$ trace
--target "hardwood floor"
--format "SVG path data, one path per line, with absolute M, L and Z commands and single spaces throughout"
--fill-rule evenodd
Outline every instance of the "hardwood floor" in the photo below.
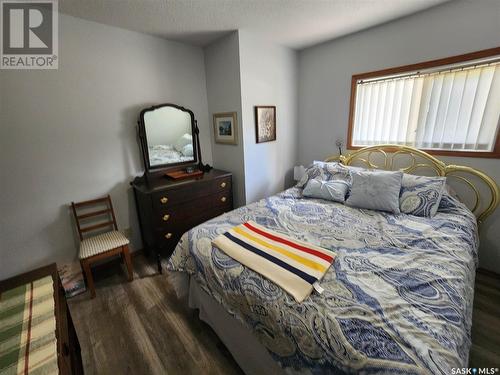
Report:
M 196 310 L 190 310 L 181 306 L 174 291 L 167 281 L 166 275 L 157 275 L 156 262 L 149 262 L 143 255 L 138 255 L 133 258 L 134 270 L 134 281 L 130 283 L 126 281 L 125 271 L 120 271 L 120 262 L 114 262 L 108 267 L 100 267 L 94 272 L 96 285 L 96 298 L 91 300 L 88 292 L 68 300 L 70 309 L 82 350 L 82 358 L 86 375 L 99 374 L 121 375 L 126 374 L 243 374 L 228 351 L 210 327 L 198 319 Z
M 470 367 L 483 367 L 496 368 L 500 367 L 500 276 L 487 271 L 479 270 L 476 276 L 473 317 L 472 334 L 472 347 L 470 353 Z
M 149 261 L 141 254 L 134 257 L 134 281 L 128 284 L 125 271 L 120 271 L 120 263 L 116 262 L 109 266 L 99 268 L 95 274 L 97 298 L 90 300 L 88 292 L 69 300 L 70 309 L 82 348 L 82 357 L 86 374 L 135 374 L 242 374 L 241 370 L 212 329 L 198 318 L 197 311 L 189 310 L 180 304 L 165 275 L 157 275 L 154 261 Z M 477 275 L 473 316 L 472 345 L 470 356 L 470 367 L 500 367 L 500 278 L 496 275 L 480 271 Z

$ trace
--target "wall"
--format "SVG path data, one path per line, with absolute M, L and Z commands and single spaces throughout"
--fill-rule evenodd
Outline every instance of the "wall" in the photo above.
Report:
M 0 71 L 1 88 L 0 161 L 1 183 L 0 210 L 0 279 L 55 260 L 62 261 L 75 259 L 77 244 L 68 205 L 73 200 L 82 200 L 110 193 L 114 202 L 119 228 L 132 227 L 132 244 L 134 248 L 141 247 L 133 198 L 129 185 L 134 176 L 142 173 L 142 163 L 136 138 L 136 122 L 141 108 L 163 102 L 173 102 L 192 109 L 199 123 L 205 163 L 212 162 L 210 138 L 211 124 L 208 117 L 203 53 L 201 49 L 60 14 L 60 52 L 59 71 Z
M 346 140 L 351 76 L 356 73 L 365 72 L 460 54 L 500 46 L 500 3 L 496 0 L 482 0 L 480 1 L 453 1 L 405 18 L 320 45 L 303 50 L 299 54 L 299 159 L 302 164 L 306 165 L 314 159 L 321 159 L 335 152 L 335 139 Z M 500 273 L 500 208 L 485 224 L 481 232 L 480 265 Z M 500 184 L 500 161 L 475 158 L 442 158 L 448 162 L 461 163 L 484 170 Z
M 213 142 L 212 149 L 214 165 L 218 168 L 233 172 L 235 207 L 247 204 L 279 192 L 293 183 L 292 171 L 297 159 L 297 94 L 297 76 L 298 68 L 297 53 L 291 49 L 271 43 L 245 30 L 238 30 L 205 48 L 205 62 L 207 81 L 207 93 L 210 116 L 218 112 L 238 111 L 238 145 L 217 144 Z M 255 134 L 254 105 L 277 105 L 277 141 L 257 144 Z
M 297 138 L 298 134 L 297 123 L 298 110 L 297 75 L 298 70 L 297 53 L 293 50 L 269 42 L 244 30 L 239 30 L 240 67 L 245 163 L 246 202 L 249 203 L 274 194 L 285 189 L 293 184 L 293 167 L 297 161 Z M 277 141 L 256 144 L 254 105 L 276 105 Z
M 233 189 L 234 207 L 245 205 L 244 144 L 242 134 L 241 89 L 240 78 L 239 42 L 237 30 L 229 35 L 218 40 L 209 46 L 205 48 L 205 62 L 207 94 L 209 115 L 211 120 L 214 113 L 229 112 L 237 112 L 238 130 L 238 145 L 220 144 L 214 142 L 213 123 L 210 124 L 211 129 L 213 162 L 216 167 L 233 173 Z

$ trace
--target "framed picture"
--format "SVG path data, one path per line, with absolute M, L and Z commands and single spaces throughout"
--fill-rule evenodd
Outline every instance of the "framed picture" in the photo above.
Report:
M 255 106 L 256 135 L 256 142 L 259 143 L 272 141 L 276 140 L 276 106 Z
M 228 112 L 226 113 L 217 113 L 213 115 L 214 133 L 214 139 L 216 143 L 229 144 L 237 144 L 237 127 L 238 129 L 237 120 L 237 112 Z

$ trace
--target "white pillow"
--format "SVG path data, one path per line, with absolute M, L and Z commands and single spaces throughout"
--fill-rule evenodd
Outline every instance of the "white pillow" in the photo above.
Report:
M 175 144 L 175 148 L 178 152 L 182 152 L 183 148 L 188 144 L 192 144 L 192 135 L 187 133 L 184 134 L 184 135 L 179 138 Z
M 193 157 L 193 146 L 192 144 L 188 144 L 184 146 L 181 152 L 182 152 L 183 155 L 188 157 L 189 156 Z

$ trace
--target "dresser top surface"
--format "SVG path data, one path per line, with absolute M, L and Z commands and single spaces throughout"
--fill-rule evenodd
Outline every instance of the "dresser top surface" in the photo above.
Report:
M 135 178 L 131 184 L 136 189 L 144 193 L 151 193 L 169 188 L 178 187 L 185 185 L 207 181 L 227 176 L 231 176 L 231 172 L 222 171 L 222 170 L 213 169 L 200 176 L 178 180 L 174 180 L 163 175 L 155 176 L 150 176 L 147 182 L 144 176 Z

